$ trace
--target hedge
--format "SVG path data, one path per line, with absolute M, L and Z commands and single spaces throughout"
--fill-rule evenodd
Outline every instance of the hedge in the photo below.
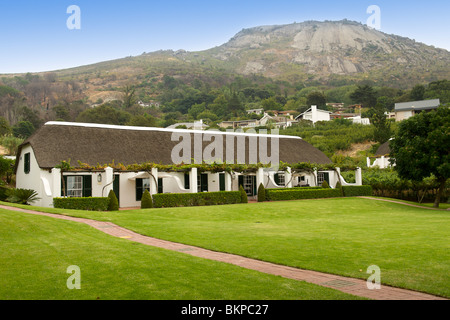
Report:
M 305 188 L 295 188 L 291 189 L 266 189 L 266 198 L 271 201 L 293 200 L 306 199 L 328 198 L 337 197 L 342 197 L 341 191 L 338 189 L 324 188 L 316 189 L 318 188 L 313 189 Z
M 372 196 L 373 192 L 372 187 L 369 185 L 364 185 L 362 186 L 342 186 L 343 194 L 346 197 L 367 196 Z
M 220 192 L 189 193 L 177 194 L 157 194 L 153 195 L 153 203 L 155 208 L 176 207 L 201 206 L 217 205 L 232 204 L 236 204 L 241 202 L 241 196 L 239 191 L 222 191 Z
M 109 203 L 109 198 L 105 197 L 99 198 L 101 197 L 87 197 L 83 198 L 77 197 L 70 198 L 53 198 L 53 204 L 55 208 L 70 209 L 82 210 L 93 211 L 107 211 Z

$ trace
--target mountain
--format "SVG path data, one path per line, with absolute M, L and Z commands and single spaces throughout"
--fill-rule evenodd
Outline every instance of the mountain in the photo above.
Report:
M 324 85 L 328 87 L 337 87 L 356 83 L 367 82 L 380 87 L 385 86 L 402 89 L 409 89 L 416 85 L 450 78 L 450 52 L 406 38 L 377 31 L 357 22 L 343 21 L 310 21 L 285 25 L 263 26 L 242 30 L 226 43 L 218 47 L 196 52 L 165 50 L 74 68 L 54 71 L 58 80 L 74 83 L 83 88 L 83 95 L 93 102 L 99 100 L 108 101 L 118 96 L 117 89 L 131 83 L 147 89 L 161 82 L 164 76 L 171 76 L 191 86 L 198 79 L 212 87 L 219 87 L 230 82 L 236 75 L 249 76 L 255 75 L 279 81 L 286 81 L 293 85 Z M 155 89 L 145 91 L 148 96 L 156 97 L 162 93 Z M 16 75 L 7 75 L 1 79 L 14 77 Z
M 255 73 L 274 78 L 295 78 L 318 79 L 325 81 L 331 77 L 342 76 L 357 79 L 369 78 L 375 81 L 399 81 L 412 80 L 420 82 L 422 80 L 435 80 L 428 77 L 448 78 L 450 74 L 450 52 L 420 43 L 410 39 L 377 31 L 359 23 L 345 20 L 334 22 L 322 22 L 312 21 L 276 26 L 264 26 L 243 30 L 234 36 L 230 41 L 223 45 L 205 52 L 209 56 L 233 67 L 235 72 L 242 74 L 251 74 Z

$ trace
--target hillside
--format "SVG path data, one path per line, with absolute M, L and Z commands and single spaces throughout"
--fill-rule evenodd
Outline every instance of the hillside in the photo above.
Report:
M 243 30 L 223 45 L 199 52 L 177 51 L 158 51 L 131 57 L 45 73 L 0 75 L 0 115 L 5 121 L 3 134 L 12 133 L 16 136 L 27 137 L 46 121 L 57 120 L 165 127 L 178 122 L 188 122 L 201 119 L 213 126 L 224 120 L 240 120 L 252 118 L 245 110 L 259 108 L 267 110 L 291 110 L 300 114 L 314 103 L 326 109 L 325 102 L 344 103 L 347 107 L 360 102 L 351 97 L 357 86 L 369 86 L 373 88 L 373 98 L 391 111 L 395 102 L 440 98 L 442 103 L 450 103 L 450 52 L 394 35 L 390 35 L 371 29 L 359 23 L 344 20 L 332 22 L 311 21 L 277 26 L 262 26 Z M 319 102 L 310 101 L 310 94 L 318 96 Z M 419 85 L 418 91 L 410 90 Z

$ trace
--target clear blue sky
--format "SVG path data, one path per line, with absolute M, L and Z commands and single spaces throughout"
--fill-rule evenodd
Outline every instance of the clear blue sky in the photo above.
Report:
M 450 1 L 446 0 L 409 1 L 403 0 L 344 0 L 340 1 L 282 0 L 231 0 L 227 1 L 177 0 L 160 1 L 146 0 L 111 1 L 95 0 L 43 0 L 37 1 L 11 0 L 0 0 L 0 73 L 14 73 L 47 71 L 83 65 L 165 49 L 199 51 L 223 44 L 242 29 L 261 25 L 284 24 L 309 20 L 336 20 L 347 19 L 365 23 L 370 15 L 366 11 L 370 5 L 378 5 L 381 10 L 381 31 L 411 38 L 421 42 L 450 50 Z M 81 30 L 71 30 L 67 28 L 66 21 L 71 15 L 66 12 L 69 5 L 77 5 L 81 10 Z

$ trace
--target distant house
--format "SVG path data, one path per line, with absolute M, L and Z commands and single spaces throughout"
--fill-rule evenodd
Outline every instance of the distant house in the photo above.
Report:
M 438 108 L 440 104 L 440 99 L 434 99 L 432 100 L 426 100 L 409 102 L 399 103 L 395 104 L 395 118 L 397 122 L 405 120 L 421 112 L 428 112 Z
M 259 121 L 255 119 L 251 119 L 253 120 L 249 120 L 229 121 L 224 121 L 218 124 L 219 127 L 224 128 L 230 128 L 235 129 L 251 127 L 255 127 L 259 125 Z
M 208 125 L 204 124 L 202 120 L 198 120 L 200 121 L 190 122 L 186 122 L 178 123 L 171 125 L 166 128 L 171 129 L 176 129 L 180 127 L 185 127 L 186 129 L 205 130 L 209 127 Z
M 323 110 L 317 108 L 317 106 L 310 106 L 312 107 L 305 112 L 299 115 L 294 119 L 297 120 L 309 120 L 313 122 L 313 124 L 320 121 L 330 121 L 332 112 L 327 111 Z
M 260 108 L 258 109 L 251 109 L 246 111 L 248 115 L 249 114 L 255 114 L 260 115 L 264 113 L 264 109 Z
M 332 107 L 334 109 L 340 110 L 344 109 L 344 103 L 328 103 L 325 105 Z
M 390 140 L 380 146 L 377 150 L 374 157 L 368 157 L 367 160 L 367 167 L 370 168 L 374 167 L 378 167 L 381 169 L 383 169 L 391 167 L 392 165 L 390 162 L 390 141 L 392 140 Z

